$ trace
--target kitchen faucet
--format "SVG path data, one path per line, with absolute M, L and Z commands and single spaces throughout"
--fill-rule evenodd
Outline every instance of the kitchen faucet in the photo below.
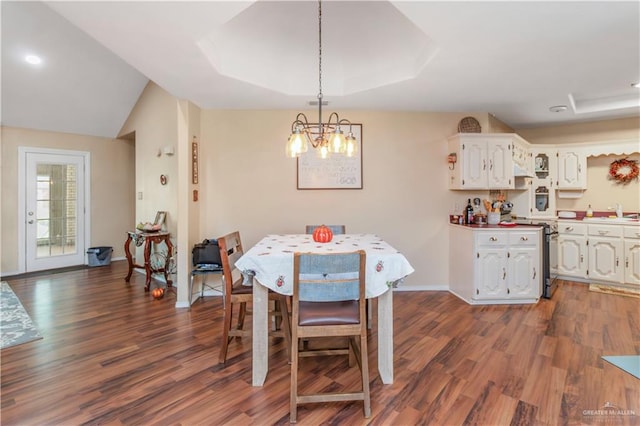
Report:
M 620 203 L 617 203 L 616 202 L 615 207 L 608 207 L 608 210 L 614 210 L 615 208 L 616 215 L 618 218 L 622 218 L 623 217 L 623 213 L 622 206 Z

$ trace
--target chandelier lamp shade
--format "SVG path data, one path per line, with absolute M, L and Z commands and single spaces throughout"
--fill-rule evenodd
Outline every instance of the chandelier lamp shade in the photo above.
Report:
M 340 119 L 336 112 L 331 113 L 327 122 L 322 122 L 322 107 L 323 103 L 322 82 L 322 3 L 318 0 L 318 11 L 319 69 L 318 118 L 317 123 L 310 123 L 304 113 L 298 113 L 291 126 L 291 134 L 286 145 L 286 153 L 288 157 L 295 158 L 308 151 L 309 144 L 317 151 L 317 155 L 321 158 L 327 158 L 332 154 L 339 154 L 351 157 L 357 153 L 357 142 L 352 131 L 351 122 L 346 119 Z M 348 131 L 345 137 L 344 129 Z

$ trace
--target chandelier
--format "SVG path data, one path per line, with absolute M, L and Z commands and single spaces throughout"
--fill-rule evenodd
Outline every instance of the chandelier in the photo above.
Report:
M 331 113 L 327 122 L 323 124 L 322 117 L 323 96 L 322 91 L 322 9 L 321 0 L 318 0 L 318 29 L 319 51 L 318 71 L 319 77 L 318 110 L 318 118 L 317 123 L 310 123 L 304 113 L 298 113 L 291 126 L 291 132 L 286 149 L 287 156 L 292 158 L 299 157 L 302 153 L 307 152 L 309 143 L 314 148 L 318 149 L 317 153 L 320 158 L 327 158 L 332 153 L 342 154 L 350 157 L 355 155 L 357 151 L 357 142 L 353 134 L 350 121 L 346 119 L 340 119 L 336 112 Z M 341 127 L 349 128 L 346 137 Z

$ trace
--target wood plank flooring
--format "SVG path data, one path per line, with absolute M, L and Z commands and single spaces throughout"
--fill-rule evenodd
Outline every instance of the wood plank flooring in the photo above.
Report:
M 108 266 L 7 280 L 45 338 L 1 351 L 1 425 L 61 425 L 96 424 L 157 425 L 287 424 L 289 411 L 289 367 L 283 340 L 274 340 L 270 350 L 270 369 L 264 388 L 251 387 L 251 339 L 232 341 L 226 366 L 217 364 L 222 322 L 220 297 L 200 298 L 190 310 L 174 308 L 175 294 L 157 301 L 144 291 L 144 275 L 134 274 L 130 284 L 125 283 L 126 262 L 117 261 Z M 601 359 L 601 355 L 640 355 L 640 299 L 590 292 L 585 284 L 562 281 L 552 300 L 543 299 L 534 306 L 470 306 L 446 292 L 397 292 L 394 296 L 395 338 L 395 383 L 383 386 L 377 371 L 377 339 L 375 323 L 369 339 L 372 417 L 364 420 L 361 403 L 329 403 L 299 407 L 299 425 L 333 424 L 412 425 L 525 425 L 640 424 L 640 380 Z M 358 384 L 358 367 L 349 368 L 346 357 L 301 359 L 300 387 L 304 389 L 349 388 Z M 602 410 L 606 403 L 616 406 L 618 411 Z

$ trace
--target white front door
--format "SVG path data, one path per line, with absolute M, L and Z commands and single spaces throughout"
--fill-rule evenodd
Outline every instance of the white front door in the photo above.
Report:
M 86 243 L 85 238 L 85 201 L 86 177 L 85 162 L 89 160 L 87 153 L 48 150 L 40 152 L 24 152 L 24 189 L 25 199 L 21 219 L 24 224 L 24 245 L 26 272 L 65 267 L 85 264 Z

